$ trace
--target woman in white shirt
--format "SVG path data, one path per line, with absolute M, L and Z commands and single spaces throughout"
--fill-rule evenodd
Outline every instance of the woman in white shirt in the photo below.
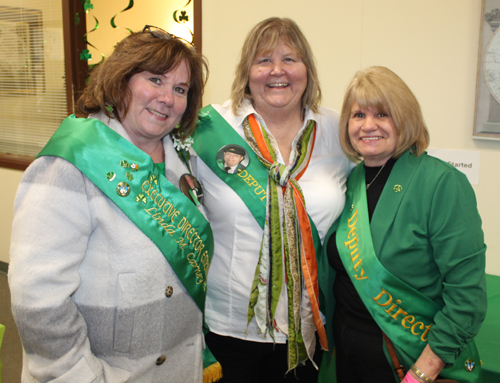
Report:
M 206 336 L 207 344 L 223 367 L 223 382 L 245 382 L 316 381 L 320 347 L 327 349 L 322 316 L 319 310 L 316 257 L 328 228 L 341 212 L 344 205 L 345 182 L 352 165 L 342 152 L 338 139 L 338 113 L 319 106 L 321 95 L 315 63 L 309 44 L 295 22 L 289 19 L 271 18 L 261 22 L 252 29 L 246 39 L 232 88 L 231 99 L 222 105 L 210 105 L 203 109 L 193 146 L 198 154 L 198 174 L 204 189 L 205 204 L 215 237 L 215 251 L 208 277 L 206 320 L 211 332 Z M 216 164 L 228 145 L 241 147 L 245 151 L 244 170 L 231 175 Z

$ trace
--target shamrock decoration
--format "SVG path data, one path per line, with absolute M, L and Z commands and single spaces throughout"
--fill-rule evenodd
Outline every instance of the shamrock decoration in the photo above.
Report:
M 132 181 L 134 179 L 133 175 L 129 172 L 126 173 L 126 178 L 130 181 Z
M 187 16 L 186 11 L 181 11 L 181 16 L 179 17 L 179 21 L 184 21 L 188 22 L 189 20 L 189 16 Z
M 80 55 L 80 60 L 84 60 L 89 61 L 87 60 L 91 59 L 91 54 L 90 54 L 88 49 L 84 49 Z
M 152 174 L 150 177 L 149 181 L 152 183 L 156 184 L 157 185 L 158 183 L 156 175 Z
M 85 0 L 84 7 L 85 12 L 86 12 L 87 14 L 89 9 L 93 9 L 93 3 L 92 5 L 91 0 Z
M 140 194 L 136 197 L 136 202 L 142 202 L 143 204 L 147 203 L 147 198 L 144 196 L 146 195 L 142 193 Z

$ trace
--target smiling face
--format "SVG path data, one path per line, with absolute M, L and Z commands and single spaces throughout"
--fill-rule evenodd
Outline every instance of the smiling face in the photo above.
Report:
M 366 108 L 362 108 L 355 102 L 352 107 L 348 124 L 348 132 L 350 141 L 353 147 L 364 159 L 367 166 L 375 167 L 384 165 L 395 153 L 397 144 L 397 132 L 392 117 L 387 113 L 383 111 L 379 111 L 373 107 Z
M 254 59 L 249 72 L 249 82 L 248 84 L 256 111 L 262 115 L 276 113 L 278 109 L 289 113 L 294 112 L 301 112 L 301 100 L 307 85 L 307 68 L 299 55 L 281 40 L 272 52 L 266 54 L 258 53 Z
M 150 155 L 147 148 L 157 144 L 162 138 L 173 130 L 176 124 L 180 121 L 187 106 L 187 98 L 189 87 L 189 72 L 186 64 L 183 60 L 175 69 L 160 75 L 145 71 L 136 74 L 131 77 L 128 84 L 132 97 L 128 104 L 129 109 L 126 118 L 122 119 L 122 124 L 134 144 Z
M 233 167 L 239 164 L 244 158 L 244 156 L 234 153 L 227 151 L 225 152 L 224 153 L 224 163 L 228 166 Z

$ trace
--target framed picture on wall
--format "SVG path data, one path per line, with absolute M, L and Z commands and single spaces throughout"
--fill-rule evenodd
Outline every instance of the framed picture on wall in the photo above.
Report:
M 481 16 L 482 17 L 481 26 L 476 94 L 475 118 L 473 136 L 478 139 L 500 140 L 500 27 L 500 0 L 483 0 Z
M 42 29 L 42 12 L 39 10 L 34 10 L 0 6 L 0 94 L 36 94 L 44 90 L 44 51 Z

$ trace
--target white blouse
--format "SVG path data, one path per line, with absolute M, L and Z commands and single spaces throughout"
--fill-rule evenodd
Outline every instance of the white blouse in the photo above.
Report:
M 260 342 L 274 342 L 269 335 L 258 334 L 256 322 L 254 317 L 247 328 L 247 314 L 251 288 L 258 260 L 263 230 L 238 195 L 225 183 L 198 157 L 198 176 L 204 190 L 205 205 L 214 234 L 215 249 L 208 276 L 208 290 L 206 304 L 206 321 L 211 331 L 220 335 Z M 316 141 L 308 168 L 298 182 L 303 192 L 308 213 L 316 225 L 322 242 L 329 228 L 342 212 L 345 202 L 346 180 L 354 164 L 347 159 L 340 146 L 338 136 L 338 113 L 332 109 L 320 108 L 320 113 L 314 113 L 308 109 L 305 116 L 304 125 L 296 136 L 299 136 L 309 120 L 314 120 L 317 124 Z M 253 113 L 266 130 L 270 134 L 261 116 L 257 114 L 250 103 L 243 105 L 236 117 L 231 110 L 231 100 L 221 105 L 212 105 L 240 135 L 244 139 L 242 123 L 247 116 Z M 275 338 L 276 343 L 286 343 L 286 335 L 277 331 Z M 280 153 L 277 153 L 278 162 L 284 163 Z

